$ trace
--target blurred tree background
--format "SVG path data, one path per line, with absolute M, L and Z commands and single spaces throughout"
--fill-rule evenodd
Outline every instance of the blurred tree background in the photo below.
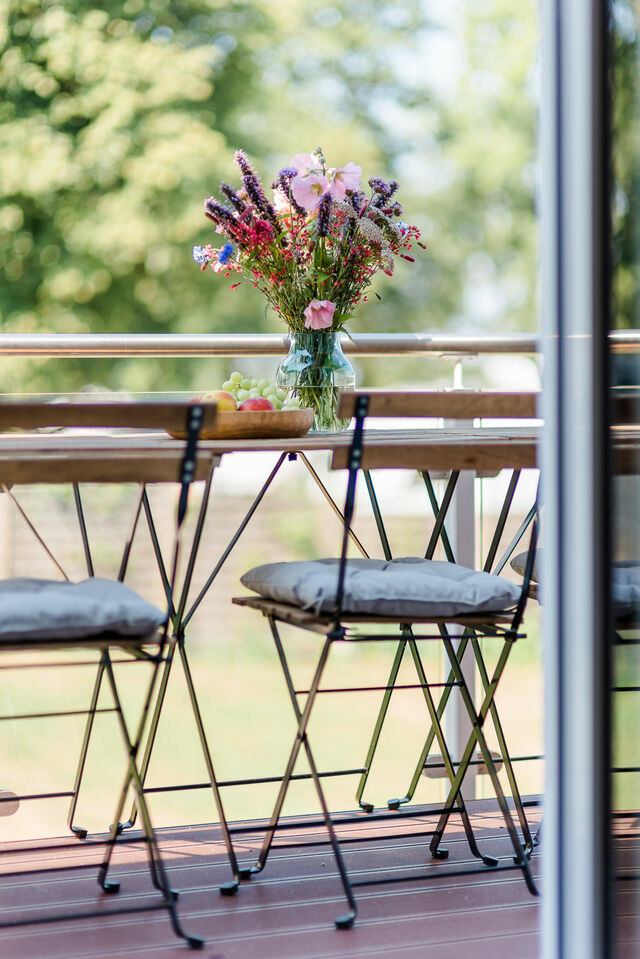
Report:
M 612 21 L 612 37 L 614 72 L 612 77 L 614 87 L 612 123 L 613 127 L 613 163 L 615 180 L 612 201 L 613 212 L 614 268 L 613 278 L 615 311 L 613 324 L 617 328 L 638 328 L 640 324 L 640 119 L 638 112 L 638 99 L 640 88 L 640 0 L 614 0 L 611 5 Z
M 420 226 L 429 249 L 415 264 L 401 263 L 392 282 L 381 276 L 374 286 L 382 298 L 359 306 L 352 331 L 447 331 L 471 334 L 536 329 L 537 234 L 535 212 L 535 183 L 538 21 L 536 0 L 333 0 L 127 0 L 123 2 L 80 0 L 0 0 L 0 262 L 2 270 L 0 329 L 4 332 L 255 332 L 281 329 L 256 292 L 245 286 L 231 293 L 228 280 L 200 273 L 190 257 L 191 245 L 211 240 L 211 227 L 202 215 L 202 201 L 224 180 L 237 183 L 232 156 L 237 146 L 246 149 L 267 184 L 292 155 L 322 145 L 331 165 L 359 161 L 365 176 L 397 177 L 406 220 Z M 201 361 L 4 361 L 2 390 L 75 389 L 92 379 L 114 389 L 187 388 L 202 375 Z M 407 361 L 406 376 L 412 376 L 418 361 Z M 380 367 L 367 366 L 366 376 L 375 378 Z

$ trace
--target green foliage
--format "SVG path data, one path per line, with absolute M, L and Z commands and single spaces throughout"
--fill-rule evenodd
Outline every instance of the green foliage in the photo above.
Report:
M 620 328 L 637 328 L 640 324 L 640 168 L 638 164 L 640 141 L 639 99 L 640 93 L 640 11 L 636 0 L 617 0 L 612 5 L 612 39 L 614 71 L 613 76 L 614 91 L 613 104 L 613 162 L 615 181 L 613 201 L 615 327 Z
M 3 271 L 0 328 L 5 332 L 217 332 L 280 330 L 279 320 L 266 312 L 259 294 L 247 286 L 231 293 L 223 278 L 200 274 L 190 259 L 190 246 L 214 239 L 201 204 L 222 179 L 234 181 L 233 150 L 242 146 L 265 178 L 296 153 L 321 144 L 338 165 L 355 159 L 369 176 L 398 177 L 408 221 L 419 223 L 430 249 L 417 264 L 402 263 L 393 280 L 375 282 L 383 301 L 361 305 L 349 327 L 355 331 L 450 329 L 471 333 L 494 326 L 504 329 L 534 328 L 535 222 L 533 207 L 534 101 L 530 76 L 536 36 L 535 3 L 525 0 L 516 9 L 504 0 L 471 0 L 463 5 L 436 5 L 447 11 L 446 29 L 429 19 L 420 0 L 406 2 L 293 0 L 108 0 L 99 8 L 90 0 L 5 0 L 0 5 L 0 267 Z M 4 362 L 2 389 L 72 389 L 92 378 L 114 388 L 189 387 L 200 367 L 195 361 Z M 457 73 L 437 51 L 453 33 L 459 37 Z

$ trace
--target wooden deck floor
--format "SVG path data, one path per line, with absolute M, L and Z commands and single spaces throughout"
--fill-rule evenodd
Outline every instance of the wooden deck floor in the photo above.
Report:
M 186 827 L 160 831 L 161 846 L 173 886 L 180 891 L 179 914 L 187 932 L 205 937 L 205 959 L 370 959 L 377 957 L 411 959 L 464 959 L 481 956 L 531 958 L 537 957 L 539 901 L 530 895 L 519 871 L 496 871 L 480 865 L 474 875 L 446 877 L 446 872 L 468 866 L 471 859 L 458 822 L 452 821 L 446 844 L 450 851 L 449 861 L 435 863 L 428 854 L 428 838 L 412 835 L 425 827 L 426 817 L 374 823 L 363 814 L 361 821 L 340 828 L 341 839 L 348 840 L 343 848 L 351 878 L 400 879 L 426 873 L 434 878 L 356 888 L 359 916 L 351 930 L 336 930 L 332 920 L 346 909 L 330 848 L 316 841 L 326 838 L 323 829 L 313 826 L 281 833 L 264 874 L 242 885 L 236 897 L 222 897 L 217 886 L 229 878 L 229 870 L 216 826 Z M 165 910 L 107 915 L 112 909 L 154 905 L 159 900 L 149 878 L 143 844 L 130 842 L 116 851 L 112 876 L 122 882 L 119 896 L 100 895 L 95 878 L 103 847 L 98 842 L 65 839 L 45 841 L 38 850 L 24 851 L 7 844 L 0 859 L 0 922 L 11 923 L 30 918 L 97 910 L 106 914 L 91 918 L 52 921 L 0 930 L 0 958 L 14 959 L 93 959 L 97 957 L 184 957 L 191 952 L 174 935 Z M 475 803 L 474 822 L 479 840 L 490 850 L 508 858 L 509 847 L 497 813 L 486 803 Z M 237 841 L 242 862 L 251 863 L 261 836 L 243 834 Z M 538 857 L 534 857 L 534 874 L 539 872 Z
M 351 879 L 399 880 L 355 889 L 360 913 L 351 930 L 336 931 L 332 920 L 345 910 L 345 903 L 324 829 L 311 825 L 280 833 L 264 874 L 242 885 L 236 897 L 221 897 L 217 886 L 231 877 L 217 826 L 184 827 L 160 831 L 161 848 L 174 887 L 180 891 L 179 913 L 187 932 L 205 937 L 205 959 L 450 959 L 475 959 L 479 957 L 537 959 L 539 952 L 539 900 L 529 895 L 520 871 L 501 868 L 509 863 L 509 845 L 499 815 L 489 801 L 472 803 L 474 829 L 483 848 L 504 858 L 498 870 L 477 866 L 473 875 L 447 877 L 447 873 L 473 864 L 459 823 L 452 821 L 447 837 L 450 859 L 435 863 L 428 854 L 428 837 L 414 835 L 434 821 L 427 811 L 419 817 L 375 822 L 365 815 L 339 830 Z M 143 843 L 124 843 L 115 854 L 111 878 L 121 881 L 119 896 L 100 894 L 95 878 L 104 847 L 95 837 L 83 842 L 67 838 L 47 840 L 27 851 L 9 843 L 0 848 L 0 923 L 45 918 L 41 923 L 0 928 L 0 959 L 131 959 L 135 956 L 170 959 L 192 954 L 173 932 L 165 909 L 109 915 L 114 909 L 150 908 L 160 900 L 150 881 Z M 637 915 L 638 879 L 619 884 L 618 917 L 622 959 L 639 955 L 640 919 Z M 619 874 L 637 870 L 640 841 L 637 816 L 617 823 L 616 857 Z M 241 862 L 252 864 L 262 836 L 258 833 L 236 836 Z M 83 911 L 100 913 L 90 918 L 62 918 Z M 539 877 L 538 854 L 532 860 L 534 876 Z M 529 810 L 534 826 L 540 810 Z M 432 878 L 411 881 L 409 877 L 426 874 Z

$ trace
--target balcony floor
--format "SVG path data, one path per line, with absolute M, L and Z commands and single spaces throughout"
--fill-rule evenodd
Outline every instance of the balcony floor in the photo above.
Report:
M 449 861 L 434 862 L 428 854 L 428 837 L 413 837 L 432 817 L 373 822 L 363 814 L 361 822 L 340 827 L 340 838 L 364 840 L 342 846 L 352 880 L 428 874 L 437 878 L 356 888 L 359 916 L 352 930 L 336 931 L 332 920 L 346 910 L 329 846 L 317 844 L 327 833 L 315 825 L 280 833 L 264 874 L 243 885 L 235 897 L 221 897 L 216 886 L 230 878 L 218 827 L 211 825 L 160 830 L 161 847 L 174 887 L 180 890 L 179 913 L 186 930 L 207 939 L 202 955 L 210 959 L 368 959 L 401 957 L 405 959 L 459 959 L 482 956 L 534 959 L 538 951 L 539 900 L 530 895 L 519 870 L 492 870 L 480 865 L 474 875 L 444 877 L 447 871 L 468 867 L 470 857 L 457 816 L 450 824 L 446 845 L 450 851 Z M 26 852 L 5 844 L 0 862 L 0 922 L 12 922 L 32 916 L 149 905 L 159 901 L 149 879 L 143 844 L 127 843 L 115 852 L 111 877 L 121 881 L 120 895 L 107 897 L 98 893 L 95 878 L 103 847 L 94 841 L 46 840 L 39 849 Z M 95 957 L 185 957 L 190 952 L 173 934 L 166 910 L 58 921 L 1 930 L 0 955 L 3 959 L 89 959 Z M 479 842 L 509 863 L 509 844 L 494 805 L 480 800 L 471 805 Z M 260 842 L 260 833 L 235 838 L 242 863 L 250 863 Z M 538 807 L 529 810 L 533 826 L 540 815 Z M 540 873 L 538 855 L 533 860 L 534 875 Z

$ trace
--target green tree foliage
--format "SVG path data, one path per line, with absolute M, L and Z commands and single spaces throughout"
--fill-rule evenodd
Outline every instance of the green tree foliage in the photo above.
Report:
M 92 0 L 0 0 L 0 197 L 1 329 L 5 332 L 194 332 L 279 330 L 255 290 L 245 286 L 231 294 L 223 278 L 200 274 L 190 259 L 190 245 L 215 239 L 202 213 L 202 201 L 223 179 L 234 181 L 233 149 L 245 147 L 267 182 L 292 154 L 322 145 L 331 162 L 360 161 L 366 175 L 397 176 L 408 221 L 420 224 L 430 249 L 416 264 L 403 264 L 394 280 L 378 284 L 382 301 L 361 306 L 353 330 L 452 329 L 461 332 L 534 327 L 535 228 L 532 169 L 535 147 L 532 66 L 537 32 L 534 1 L 474 0 L 447 3 L 304 0 L 108 0 L 98 8 Z M 32 366 L 23 361 L 3 370 L 3 388 L 72 388 L 89 379 L 129 388 L 189 386 L 199 367 L 193 362 L 116 361 Z
M 640 324 L 640 166 L 638 159 L 640 152 L 640 4 L 635 0 L 617 0 L 612 5 L 613 105 L 613 163 L 615 179 L 613 201 L 615 327 L 620 328 L 637 328 Z

